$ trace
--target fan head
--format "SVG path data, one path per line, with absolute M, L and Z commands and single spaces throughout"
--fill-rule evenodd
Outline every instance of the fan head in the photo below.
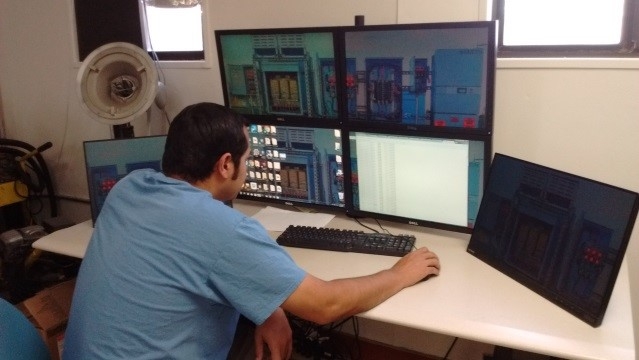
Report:
M 115 42 L 101 46 L 90 53 L 81 65 L 77 78 L 78 88 L 82 106 L 92 118 L 100 122 L 112 125 L 118 125 L 130 122 L 149 109 L 155 100 L 158 84 L 158 75 L 154 62 L 144 50 L 132 44 L 124 42 Z

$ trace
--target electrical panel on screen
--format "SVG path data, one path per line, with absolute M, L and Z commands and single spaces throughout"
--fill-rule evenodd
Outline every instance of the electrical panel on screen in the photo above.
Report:
M 281 117 L 338 118 L 338 106 L 336 84 L 335 54 L 333 33 L 329 31 L 299 29 L 287 31 L 270 30 L 218 31 L 218 50 L 220 58 L 226 102 L 229 107 L 242 114 L 259 116 L 270 115 Z
M 593 326 L 598 326 L 602 320 L 635 223 L 639 206 L 639 194 L 606 184 L 501 154 L 496 154 L 489 175 L 485 195 L 481 203 L 475 229 L 468 245 L 468 252 L 474 255 L 572 313 Z
M 293 205 L 344 207 L 344 177 L 342 155 L 341 129 L 266 125 L 253 124 L 249 126 L 250 155 L 247 161 L 248 174 L 244 187 L 238 197 L 248 199 L 271 201 Z
M 85 141 L 83 145 L 92 218 L 94 223 L 106 198 L 112 187 L 123 177 L 134 170 L 148 168 L 160 171 L 166 136 L 150 136 L 133 138 Z
M 398 124 L 407 126 L 475 129 L 490 131 L 492 127 L 492 112 L 495 52 L 495 30 L 493 22 L 472 22 L 468 23 L 448 23 L 399 26 L 355 27 L 345 32 L 346 106 L 349 120 L 385 125 Z

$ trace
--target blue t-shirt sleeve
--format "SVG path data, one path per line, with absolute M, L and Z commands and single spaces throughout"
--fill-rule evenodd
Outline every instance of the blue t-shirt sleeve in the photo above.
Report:
M 256 324 L 261 324 L 286 300 L 299 285 L 306 274 L 304 270 L 298 267 L 284 249 L 268 236 L 267 232 L 256 220 L 246 217 L 236 225 L 235 237 L 226 241 L 224 247 L 220 249 L 210 276 L 212 282 L 217 289 L 233 307 Z

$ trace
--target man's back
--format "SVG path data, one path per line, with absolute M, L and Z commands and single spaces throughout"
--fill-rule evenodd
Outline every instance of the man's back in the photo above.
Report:
M 121 180 L 112 191 L 100 214 L 78 278 L 65 343 L 64 359 L 97 358 L 199 358 L 224 359 L 230 346 L 240 310 L 251 315 L 257 321 L 268 316 L 288 294 L 284 289 L 281 296 L 276 296 L 274 308 L 270 297 L 265 297 L 267 311 L 260 311 L 259 295 L 254 302 L 249 300 L 257 286 L 240 274 L 245 249 L 250 257 L 257 256 L 246 247 L 266 252 L 273 251 L 273 241 L 254 241 L 260 238 L 259 230 L 245 238 L 240 234 L 244 226 L 253 231 L 253 225 L 241 214 L 212 198 L 210 194 L 183 182 L 166 177 L 160 173 L 147 170 L 135 172 Z M 290 286 L 301 281 L 300 270 L 285 282 Z M 242 293 L 251 288 L 251 293 Z M 279 272 L 274 265 L 272 271 Z

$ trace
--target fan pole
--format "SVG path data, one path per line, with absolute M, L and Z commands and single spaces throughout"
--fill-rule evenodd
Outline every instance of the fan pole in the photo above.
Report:
M 134 136 L 134 128 L 130 123 L 126 123 L 124 124 L 114 125 L 112 126 L 113 130 L 113 137 L 116 139 L 133 138 Z

